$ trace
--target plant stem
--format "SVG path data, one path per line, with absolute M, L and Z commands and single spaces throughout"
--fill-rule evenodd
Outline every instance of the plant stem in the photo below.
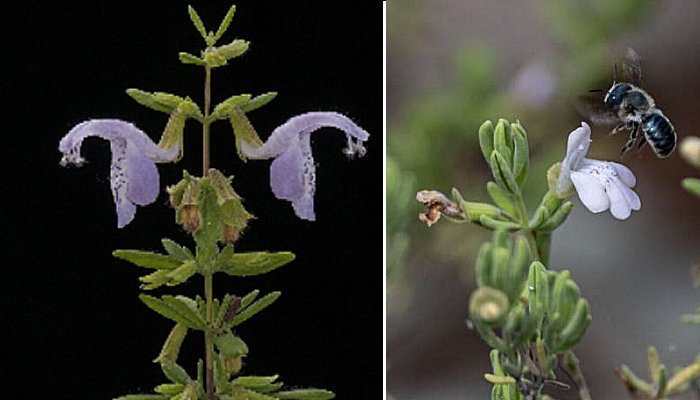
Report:
M 580 400 L 591 400 L 591 396 L 581 369 L 580 368 L 579 361 L 573 352 L 569 350 L 564 355 L 564 362 L 562 363 L 562 367 L 570 376 L 574 381 L 578 387 L 579 395 Z
M 209 169 L 210 161 L 210 136 L 209 127 L 210 123 L 209 118 L 209 112 L 211 100 L 211 70 L 209 66 L 205 66 L 206 74 L 205 81 L 204 104 L 204 112 L 203 135 L 203 176 L 206 176 Z
M 523 227 L 522 232 L 527 241 L 533 261 L 541 261 L 541 257 L 539 253 L 538 248 L 533 232 L 528 227 L 529 222 L 527 212 L 522 195 L 519 191 L 514 197 L 517 209 L 519 216 L 521 226 Z
M 204 276 L 205 287 L 206 309 L 207 330 L 205 332 L 205 349 L 206 357 L 205 355 L 206 369 L 206 394 L 209 399 L 214 399 L 213 364 L 213 336 L 209 327 L 212 321 L 213 286 L 213 275 L 211 272 L 207 272 Z
M 213 288 L 213 275 L 210 268 L 206 268 L 204 276 L 206 307 L 206 316 L 207 328 L 205 332 L 205 352 L 206 374 L 206 394 L 208 399 L 213 400 L 214 396 L 213 345 L 213 334 L 211 330 L 212 320 Z M 203 176 L 207 175 L 210 163 L 210 129 L 209 112 L 211 101 L 211 70 L 208 64 L 205 68 L 206 74 L 205 80 L 204 101 L 203 143 Z

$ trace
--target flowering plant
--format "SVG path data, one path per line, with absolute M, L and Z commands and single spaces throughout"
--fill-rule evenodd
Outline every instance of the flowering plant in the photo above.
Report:
M 509 399 L 514 400 L 552 398 L 545 394 L 545 387 L 554 390 L 568 390 L 574 387 L 580 399 L 589 400 L 591 396 L 574 349 L 583 337 L 592 318 L 588 304 L 568 270 L 555 271 L 549 261 L 552 233 L 565 222 L 574 205 L 568 199 L 575 190 L 584 206 L 595 214 L 610 209 L 613 217 L 624 220 L 631 216 L 631 211 L 641 209 L 640 197 L 632 190 L 636 183 L 635 175 L 623 164 L 584 158 L 590 145 L 590 128 L 584 123 L 569 135 L 565 158 L 548 169 L 547 178 L 549 190 L 545 193 L 535 211 L 530 214 L 523 198 L 522 189 L 527 177 L 529 162 L 528 135 L 520 122 L 513 123 L 501 118 L 495 125 L 490 121 L 483 122 L 479 130 L 479 145 L 494 179 L 485 185 L 492 203 L 466 201 L 457 189 L 452 189 L 452 199 L 435 190 L 419 191 L 416 198 L 426 206 L 426 211 L 418 217 L 430 226 L 442 216 L 451 221 L 460 223 L 471 222 L 493 231 L 493 240 L 482 245 L 475 260 L 476 289 L 470 296 L 468 305 L 469 323 L 491 348 L 492 372 L 484 375 L 486 380 L 493 385 L 491 400 Z M 623 367 L 621 375 L 630 388 L 640 393 L 639 398 L 661 398 L 684 391 L 700 373 L 697 363 L 677 371 L 668 380 L 655 352 L 649 351 L 654 382 L 646 383 L 635 377 L 628 368 Z
M 265 141 L 260 138 L 246 115 L 276 98 L 276 92 L 268 92 L 255 97 L 248 94 L 234 95 L 214 106 L 211 102 L 211 72 L 246 52 L 249 47 L 249 41 L 237 39 L 223 45 L 217 45 L 230 26 L 236 8 L 232 6 L 216 31 L 207 31 L 197 12 L 190 6 L 188 15 L 207 46 L 197 55 L 182 52 L 178 55 L 182 63 L 202 67 L 205 73 L 204 102 L 201 107 L 189 98 L 167 93 L 128 89 L 127 94 L 140 104 L 170 116 L 158 144 L 132 123 L 116 119 L 95 119 L 82 122 L 71 129 L 59 143 L 62 165 L 82 165 L 84 160 L 81 150 L 84 139 L 95 136 L 109 141 L 112 155 L 109 179 L 117 216 L 117 228 L 124 228 L 135 218 L 137 207 L 154 203 L 160 191 L 160 177 L 155 163 L 175 163 L 185 156 L 183 139 L 187 121 L 194 120 L 202 124 L 203 152 L 201 177 L 183 171 L 181 180 L 167 188 L 170 204 L 175 210 L 175 219 L 194 239 L 194 249 L 181 245 L 170 239 L 162 239 L 164 252 L 136 250 L 115 250 L 113 256 L 154 271 L 139 278 L 143 291 L 150 291 L 166 286 L 176 286 L 197 275 L 204 278 L 204 294 L 193 298 L 180 295 L 155 296 L 144 294 L 139 296 L 143 304 L 175 323 L 157 359 L 168 382 L 155 386 L 155 393 L 121 396 L 122 400 L 157 399 L 327 399 L 335 396 L 332 392 L 322 389 L 286 389 L 276 376 L 242 376 L 243 359 L 249 354 L 249 348 L 237 332 L 238 326 L 276 301 L 281 293 L 272 292 L 260 297 L 258 289 L 242 296 L 227 294 L 218 300 L 214 298 L 213 275 L 218 272 L 237 278 L 265 274 L 290 262 L 296 257 L 290 252 L 238 252 L 234 245 L 253 217 L 244 207 L 242 197 L 234 190 L 231 177 L 210 166 L 210 125 L 217 120 L 228 121 L 233 129 L 238 155 L 241 160 L 272 159 L 269 184 L 275 197 L 291 202 L 296 216 L 314 221 L 315 167 L 310 140 L 311 133 L 327 126 L 343 131 L 347 138 L 346 156 L 363 156 L 369 134 L 348 118 L 336 112 L 310 112 L 293 117 L 273 131 Z M 201 331 L 204 337 L 205 353 L 194 374 L 190 374 L 177 361 L 184 340 L 190 331 Z

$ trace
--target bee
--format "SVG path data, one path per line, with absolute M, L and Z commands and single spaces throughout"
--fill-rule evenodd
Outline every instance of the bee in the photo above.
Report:
M 613 135 L 621 131 L 629 131 L 629 138 L 620 151 L 621 156 L 630 151 L 639 140 L 638 149 L 648 143 L 656 155 L 661 158 L 666 158 L 673 152 L 676 146 L 677 137 L 674 127 L 670 121 L 655 104 L 654 100 L 645 90 L 640 87 L 642 79 L 641 70 L 641 58 L 633 49 L 629 48 L 622 64 L 622 82 L 617 82 L 617 65 L 615 65 L 613 84 L 604 96 L 602 103 L 591 104 L 589 98 L 587 106 L 584 102 L 579 104 L 579 110 L 588 116 L 595 125 L 616 125 L 609 134 Z

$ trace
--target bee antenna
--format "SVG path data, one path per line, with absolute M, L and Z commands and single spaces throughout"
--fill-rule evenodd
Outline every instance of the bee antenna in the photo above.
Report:
M 617 76 L 618 72 L 617 63 L 615 63 L 614 66 L 614 74 L 613 79 L 614 77 L 614 82 L 617 82 Z
M 593 93 L 602 92 L 605 90 L 603 89 L 593 89 L 588 91 L 590 92 L 588 93 Z

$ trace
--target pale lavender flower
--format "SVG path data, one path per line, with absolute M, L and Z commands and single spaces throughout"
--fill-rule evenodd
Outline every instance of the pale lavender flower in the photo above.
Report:
M 566 156 L 561 164 L 560 172 L 556 186 L 556 190 L 559 195 L 564 195 L 571 190 L 572 186 L 575 188 L 581 201 L 591 212 L 598 213 L 609 209 L 614 217 L 621 220 L 629 217 L 632 210 L 639 210 L 641 206 L 640 197 L 631 189 L 636 183 L 636 178 L 630 169 L 621 164 L 609 161 L 602 161 L 585 158 L 591 142 L 591 128 L 583 121 L 581 126 L 569 134 Z
M 71 164 L 79 166 L 85 162 L 80 153 L 82 142 L 86 137 L 95 136 L 110 141 L 112 156 L 110 176 L 111 188 L 116 208 L 118 223 L 118 228 L 122 228 L 133 220 L 136 210 L 136 205 L 143 206 L 154 202 L 160 189 L 159 184 L 159 176 L 155 163 L 171 162 L 175 160 L 179 154 L 179 144 L 175 145 L 166 150 L 159 147 L 142 131 L 129 122 L 115 119 L 98 119 L 85 121 L 75 126 L 60 140 L 59 149 L 63 154 L 61 165 L 65 166 Z
M 245 141 L 241 141 L 241 150 L 245 156 L 251 159 L 264 159 L 275 158 L 270 167 L 270 186 L 275 196 L 279 199 L 291 201 L 296 215 L 300 218 L 313 221 L 315 217 L 313 201 L 315 189 L 315 167 L 310 144 L 310 133 L 324 127 L 331 127 L 336 128 L 344 132 L 347 138 L 347 148 L 343 150 L 347 156 L 352 157 L 356 154 L 361 157 L 366 151 L 361 143 L 369 139 L 369 134 L 344 115 L 333 112 L 312 112 L 295 116 L 274 130 L 265 143 L 259 147 Z

